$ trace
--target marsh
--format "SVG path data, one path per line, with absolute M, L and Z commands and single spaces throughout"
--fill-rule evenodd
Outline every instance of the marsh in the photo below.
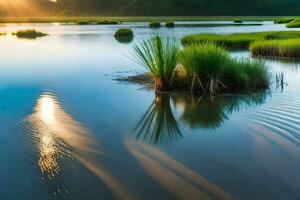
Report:
M 183 199 L 188 196 L 192 199 L 300 199 L 300 107 L 300 62 L 295 60 L 252 58 L 263 60 L 273 74 L 284 73 L 284 85 L 280 87 L 273 82 L 267 91 L 248 94 L 231 95 L 225 94 L 208 97 L 172 94 L 158 94 L 140 84 L 119 82 L 117 78 L 143 73 L 145 69 L 129 58 L 134 43 L 159 35 L 173 37 L 179 44 L 182 37 L 189 34 L 208 33 L 222 34 L 288 30 L 284 24 L 275 24 L 271 21 L 264 21 L 261 26 L 185 27 L 179 24 L 203 23 L 211 24 L 212 22 L 203 22 L 175 21 L 176 27 L 149 28 L 149 22 L 125 22 L 121 24 L 99 25 L 84 25 L 51 23 L 19 24 L 6 24 L 0 27 L 0 32 L 8 34 L 0 36 L 1 51 L 0 56 L 0 199 L 154 199 Z M 49 35 L 31 40 L 17 38 L 10 34 L 19 30 L 31 30 L 33 29 Z M 114 34 L 119 28 L 128 28 L 134 31 L 134 39 L 122 43 L 114 38 Z M 251 57 L 248 50 L 230 51 L 230 56 L 236 58 Z

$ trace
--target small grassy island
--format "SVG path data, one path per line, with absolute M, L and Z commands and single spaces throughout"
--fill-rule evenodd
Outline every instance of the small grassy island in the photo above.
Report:
M 223 93 L 254 92 L 268 88 L 269 84 L 269 72 L 264 63 L 256 61 L 252 62 L 248 59 L 232 59 L 228 51 L 214 44 L 195 44 L 188 46 L 181 50 L 179 48 L 175 41 L 170 39 L 163 40 L 158 36 L 150 40 L 142 42 L 133 46 L 133 56 L 136 62 L 148 69 L 149 73 L 128 78 L 129 81 L 137 81 L 141 83 L 147 83 L 152 82 L 153 86 L 156 91 L 190 91 L 193 93 L 207 94 L 212 95 Z
M 31 39 L 35 39 L 39 37 L 47 36 L 49 34 L 47 34 L 40 32 L 39 32 L 35 30 L 20 30 L 22 31 L 18 31 L 12 34 L 15 35 L 19 38 Z
M 171 21 L 167 21 L 169 22 L 166 22 L 165 26 L 168 28 L 174 28 L 175 27 L 175 23 Z
M 149 25 L 150 28 L 160 28 L 161 27 L 161 23 L 159 22 L 157 22 L 153 21 L 155 22 L 150 22 Z
M 103 20 L 105 21 L 96 21 L 90 20 L 92 21 L 79 21 L 75 23 L 78 25 L 114 25 L 121 24 L 121 22 L 115 21 Z
M 115 32 L 114 37 L 133 37 L 134 35 L 132 30 L 130 29 L 123 28 L 119 29 Z
M 271 40 L 300 38 L 300 31 L 280 31 L 276 32 L 268 32 L 246 33 L 239 33 L 227 35 L 211 34 L 200 34 L 190 35 L 183 37 L 181 41 L 183 45 L 197 44 L 201 44 L 209 42 L 211 42 L 228 49 L 245 49 L 249 48 L 250 44 L 254 42 L 261 41 Z
M 289 21 L 286 25 L 287 28 L 300 28 L 300 19 L 298 19 L 300 18 Z
M 300 39 L 288 39 L 286 40 L 279 40 L 261 41 L 255 42 L 250 45 L 250 51 L 253 56 L 264 56 L 271 57 L 290 58 L 299 59 L 300 57 Z
M 294 20 L 294 18 L 279 18 L 281 19 L 276 19 L 274 22 L 274 24 L 285 24 L 290 22 Z
M 232 22 L 236 23 L 242 23 L 244 22 L 240 19 L 237 19 Z

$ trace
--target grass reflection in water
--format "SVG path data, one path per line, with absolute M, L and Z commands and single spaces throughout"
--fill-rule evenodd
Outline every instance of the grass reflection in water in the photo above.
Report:
M 156 93 L 155 99 L 148 109 L 138 122 L 135 128 L 136 138 L 142 140 L 147 143 L 156 144 L 165 143 L 169 143 L 183 137 L 179 126 L 179 120 L 183 122 L 191 128 L 193 129 L 214 130 L 222 126 L 222 125 L 229 117 L 234 112 L 243 109 L 247 109 L 253 106 L 259 105 L 264 103 L 268 94 L 264 93 L 250 95 L 230 96 L 192 97 L 185 95 L 177 95 L 162 93 Z M 174 107 L 180 111 L 179 118 L 177 119 L 171 105 L 171 101 L 173 103 Z

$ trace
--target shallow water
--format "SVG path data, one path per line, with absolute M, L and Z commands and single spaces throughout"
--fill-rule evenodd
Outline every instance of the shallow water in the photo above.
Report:
M 250 96 L 228 96 L 205 99 L 174 95 L 156 95 L 138 85 L 116 82 L 113 78 L 145 71 L 129 58 L 130 44 L 117 42 L 112 35 L 118 27 L 133 27 L 135 34 L 134 43 L 158 34 L 172 36 L 177 38 L 190 33 L 225 33 L 276 30 L 285 30 L 284 25 L 275 25 L 271 22 L 264 22 L 264 26 L 250 27 L 233 27 L 154 29 L 147 28 L 145 23 L 126 23 L 122 25 L 100 26 L 87 26 L 44 24 L 9 24 L 0 28 L 0 32 L 10 33 L 17 30 L 32 28 L 51 34 L 49 36 L 32 40 L 22 40 L 10 35 L 0 37 L 0 88 L 0 199 L 160 199 L 300 199 L 300 134 L 300 95 L 300 63 L 275 60 L 265 60 L 273 73 L 284 72 L 286 84 L 283 88 L 273 85 L 271 91 Z M 233 52 L 232 56 L 245 57 L 249 56 L 248 52 Z

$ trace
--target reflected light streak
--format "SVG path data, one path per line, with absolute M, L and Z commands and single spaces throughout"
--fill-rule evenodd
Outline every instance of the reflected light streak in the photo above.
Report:
M 43 175 L 51 179 L 55 179 L 60 172 L 61 174 L 60 160 L 63 160 L 66 156 L 74 158 L 101 180 L 116 197 L 120 199 L 135 199 L 118 181 L 103 168 L 97 160 L 102 153 L 98 150 L 99 147 L 96 141 L 81 124 L 76 121 L 67 113 L 63 109 L 52 93 L 43 93 L 37 101 L 33 114 L 27 117 L 25 121 L 30 123 L 24 123 L 24 125 L 31 135 L 30 141 L 32 142 L 39 155 L 38 164 Z
M 198 174 L 172 158 L 160 150 L 156 148 L 146 144 L 144 144 L 136 140 L 126 138 L 124 142 L 129 151 L 138 161 L 147 173 L 155 180 L 172 195 L 177 199 L 195 199 L 199 200 L 208 199 L 232 199 L 232 197 L 225 192 L 220 188 L 202 177 Z

